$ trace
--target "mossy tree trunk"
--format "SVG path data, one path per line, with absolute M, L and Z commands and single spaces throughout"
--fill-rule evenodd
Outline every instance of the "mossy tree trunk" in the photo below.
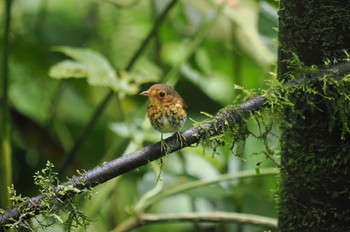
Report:
M 319 232 L 324 231 L 331 232 L 350 231 L 350 137 L 347 133 L 342 139 L 342 121 L 333 114 L 335 107 L 350 107 L 350 105 L 341 106 L 320 101 L 315 103 L 320 110 L 312 110 L 303 99 L 303 94 L 299 92 L 300 96 L 295 96 L 295 106 L 293 110 L 286 110 L 286 123 L 290 127 L 284 127 L 282 137 L 281 184 L 279 218 L 279 226 L 281 231 L 312 231 Z M 295 71 L 288 65 L 294 53 L 306 66 L 316 65 L 322 67 L 326 58 L 331 60 L 345 58 L 344 50 L 350 50 L 350 1 L 342 0 L 323 1 L 315 0 L 304 1 L 300 0 L 281 0 L 279 14 L 279 67 L 278 74 L 280 79 L 286 78 L 286 72 Z

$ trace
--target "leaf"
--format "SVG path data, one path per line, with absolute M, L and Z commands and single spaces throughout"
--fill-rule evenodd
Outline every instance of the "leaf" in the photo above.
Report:
M 88 76 L 89 72 L 87 68 L 83 65 L 77 62 L 70 60 L 65 60 L 63 61 L 58 63 L 50 68 L 49 72 L 49 76 L 53 78 L 61 79 L 62 78 L 83 78 Z
M 53 51 L 61 52 L 75 60 L 75 61 L 66 60 L 59 63 L 51 67 L 49 74 L 52 78 L 69 78 L 86 77 L 89 84 L 93 86 L 103 86 L 112 88 L 115 92 L 127 94 L 134 94 L 137 90 L 134 85 L 130 84 L 131 80 L 125 79 L 117 75 L 113 67 L 105 57 L 99 53 L 90 49 L 83 48 L 63 47 L 54 47 Z
M 200 114 L 204 114 L 203 115 L 209 118 L 213 118 L 214 116 L 206 112 L 201 111 Z
M 55 83 L 50 84 L 46 84 L 43 78 L 45 74 L 46 70 L 40 69 L 43 67 L 33 66 L 26 64 L 14 63 L 11 70 L 12 70 L 10 90 L 9 93 L 11 101 L 14 107 L 21 113 L 39 123 L 47 122 L 48 112 L 50 112 L 50 108 L 52 103 L 52 97 L 57 87 Z
M 164 75 L 164 74 L 160 68 L 155 64 L 148 59 L 140 57 L 138 61 L 134 66 L 132 70 L 134 71 L 127 73 L 134 82 L 140 84 L 144 84 L 150 82 L 157 82 L 161 79 L 159 78 Z M 125 75 L 124 73 L 123 71 L 123 75 Z

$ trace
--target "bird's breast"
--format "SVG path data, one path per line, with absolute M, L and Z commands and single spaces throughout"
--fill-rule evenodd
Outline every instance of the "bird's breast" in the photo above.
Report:
M 149 105 L 148 112 L 148 116 L 151 123 L 154 128 L 162 133 L 170 133 L 178 131 L 184 124 L 186 120 L 187 116 L 186 111 L 180 106 L 176 104 L 172 104 L 167 106 L 157 107 L 153 105 Z

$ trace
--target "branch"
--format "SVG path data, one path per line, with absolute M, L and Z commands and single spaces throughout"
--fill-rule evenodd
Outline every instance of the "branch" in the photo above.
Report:
M 183 137 L 187 140 L 181 143 L 178 141 L 177 136 L 172 136 L 164 140 L 170 147 L 170 153 L 174 152 L 188 146 L 199 143 L 200 141 L 222 133 L 231 126 L 243 121 L 246 116 L 253 112 L 269 106 L 267 96 L 272 95 L 278 90 L 272 90 L 266 95 L 259 95 L 250 99 L 245 102 L 238 105 L 230 105 L 219 111 L 217 115 L 209 120 L 203 121 L 199 126 L 190 128 L 182 133 Z M 62 184 L 64 186 L 71 186 L 82 190 L 94 187 L 118 176 L 147 164 L 166 155 L 161 149 L 160 141 L 142 149 L 106 163 L 91 170 Z M 18 205 L 0 214 L 0 232 L 9 227 L 5 224 L 10 224 L 19 220 L 21 215 Z M 309 79 L 307 80 L 315 80 L 324 76 L 325 73 L 334 73 L 340 76 L 350 73 L 350 62 L 334 66 L 329 69 L 322 71 Z M 29 214 L 20 220 L 30 219 L 35 214 L 40 214 L 40 210 L 43 209 L 40 203 L 43 199 L 42 194 L 34 197 L 30 198 L 25 208 L 35 213 Z M 288 82 L 284 86 L 296 86 L 304 83 L 296 82 Z M 78 193 L 72 193 L 69 197 L 73 197 Z M 57 192 L 63 187 L 57 186 Z M 63 196 L 61 200 L 64 201 L 67 196 Z
M 277 219 L 257 215 L 240 213 L 230 212 L 209 212 L 205 213 L 195 212 L 197 213 L 164 214 L 160 215 L 152 214 L 144 214 L 133 217 L 129 219 L 112 231 L 113 232 L 122 232 L 129 231 L 136 228 L 152 223 L 160 223 L 164 222 L 168 223 L 181 222 L 220 222 L 218 223 L 227 222 L 234 222 L 242 224 L 248 224 L 261 226 L 266 227 L 273 229 L 277 229 Z

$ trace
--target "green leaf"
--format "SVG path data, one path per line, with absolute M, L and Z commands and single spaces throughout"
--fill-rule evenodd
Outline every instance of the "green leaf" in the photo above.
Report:
M 88 82 L 92 85 L 108 86 L 113 87 L 118 86 L 117 76 L 113 68 L 107 59 L 99 53 L 95 51 L 89 49 L 66 47 L 55 47 L 54 50 L 55 51 L 61 52 L 70 57 L 74 59 L 83 66 L 85 66 L 88 71 L 88 76 L 87 74 Z
M 62 78 L 81 78 L 88 77 L 89 73 L 89 70 L 83 65 L 77 62 L 70 60 L 65 60 L 63 61 L 58 63 L 50 68 L 49 73 L 49 75 L 53 78 L 61 79 Z
M 51 77 L 56 78 L 67 78 L 86 77 L 89 84 L 93 86 L 103 86 L 112 88 L 114 91 L 119 92 L 121 89 L 121 84 L 119 80 L 115 71 L 109 62 L 104 56 L 97 52 L 90 49 L 83 48 L 61 47 L 54 47 L 53 51 L 61 52 L 75 60 L 76 61 L 71 61 L 67 60 L 52 66 L 49 73 Z M 123 87 L 124 91 L 128 92 L 128 88 Z

